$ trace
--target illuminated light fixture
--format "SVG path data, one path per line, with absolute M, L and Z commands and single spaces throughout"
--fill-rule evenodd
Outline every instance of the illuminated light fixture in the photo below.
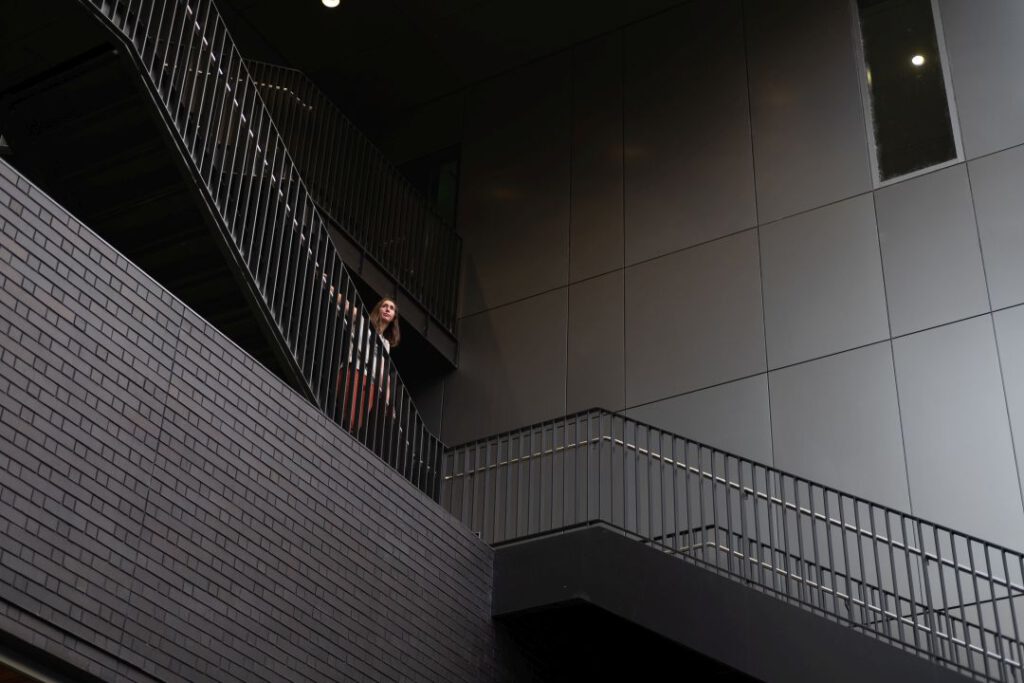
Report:
M 915 66 L 920 67 L 925 63 L 925 59 L 923 55 L 917 54 L 911 58 L 911 63 Z
M 323 5 L 328 8 L 335 8 L 339 6 L 341 0 L 322 0 Z

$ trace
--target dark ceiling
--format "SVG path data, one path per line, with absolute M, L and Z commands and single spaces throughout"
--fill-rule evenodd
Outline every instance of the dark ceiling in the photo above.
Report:
M 379 123 L 400 111 L 462 89 L 466 86 L 679 4 L 680 0 L 342 0 L 339 8 L 326 9 L 319 0 L 219 0 L 218 4 L 245 56 L 290 66 L 304 71 L 359 125 L 372 134 Z

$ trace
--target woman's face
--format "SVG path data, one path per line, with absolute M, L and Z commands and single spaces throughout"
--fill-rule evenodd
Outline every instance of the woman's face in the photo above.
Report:
M 383 323 L 388 324 L 392 322 L 396 315 L 396 304 L 392 301 L 386 299 L 382 301 L 380 308 L 380 318 Z

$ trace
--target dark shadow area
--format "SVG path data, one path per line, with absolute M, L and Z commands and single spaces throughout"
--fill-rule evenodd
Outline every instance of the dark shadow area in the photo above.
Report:
M 0 632 L 0 683 L 102 683 L 102 680 L 63 661 L 34 646 L 4 632 Z
M 574 601 L 539 610 L 502 618 L 500 622 L 531 664 L 538 680 L 551 681 L 605 680 L 669 680 L 679 678 L 699 681 L 749 683 L 757 680 L 586 602 Z
M 9 147 L 6 159 L 48 194 L 275 374 L 287 380 L 275 348 L 254 311 L 255 303 L 241 287 L 207 209 L 147 95 L 140 89 L 137 76 L 95 20 L 72 2 L 19 2 L 9 6 L 2 31 L 3 67 L 0 77 L 0 128 Z

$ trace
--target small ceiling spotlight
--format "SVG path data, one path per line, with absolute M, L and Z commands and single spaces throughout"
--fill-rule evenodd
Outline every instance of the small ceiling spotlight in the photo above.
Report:
M 322 0 L 323 5 L 328 8 L 335 8 L 339 6 L 341 0 Z
M 923 55 L 917 54 L 911 58 L 911 63 L 915 66 L 920 67 L 925 63 L 925 59 Z

